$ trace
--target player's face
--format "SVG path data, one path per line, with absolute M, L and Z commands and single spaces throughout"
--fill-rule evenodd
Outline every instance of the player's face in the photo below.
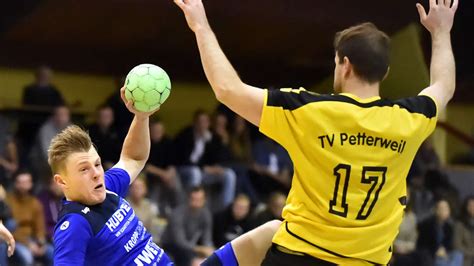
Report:
M 104 180 L 104 172 L 99 155 L 93 146 L 88 152 L 79 152 L 73 153 L 66 158 L 65 175 L 62 176 L 64 183 L 62 186 L 68 200 L 75 201 L 88 205 L 94 205 L 103 202 L 105 199 L 106 194 Z
M 339 62 L 339 58 L 337 54 L 337 52 L 334 59 L 335 61 L 334 79 L 333 88 L 335 93 L 341 93 L 342 91 L 342 85 L 341 80 L 342 82 L 342 76 L 341 65 Z

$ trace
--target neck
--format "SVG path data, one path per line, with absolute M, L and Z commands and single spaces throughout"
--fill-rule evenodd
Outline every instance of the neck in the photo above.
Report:
M 345 83 L 342 90 L 343 93 L 349 93 L 355 95 L 360 98 L 363 99 L 379 96 L 379 89 L 380 85 L 379 83 L 375 83 L 371 84 L 365 81 L 359 80 L 361 79 L 351 78 L 353 79 L 348 79 Z

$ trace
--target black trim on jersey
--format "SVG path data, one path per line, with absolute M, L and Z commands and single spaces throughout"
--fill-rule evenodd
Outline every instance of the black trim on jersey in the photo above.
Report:
M 406 206 L 407 204 L 407 200 L 408 202 L 407 197 L 408 196 L 403 196 L 399 198 L 399 201 L 402 206 Z
M 199 265 L 203 266 L 223 266 L 223 264 L 220 259 L 217 255 L 218 254 L 214 253 L 209 257 L 206 260 Z
M 96 235 L 104 226 L 109 219 L 115 212 L 117 210 L 120 199 L 116 194 L 112 193 L 107 193 L 105 200 L 101 203 L 93 206 L 89 206 L 76 202 L 71 202 L 64 204 L 58 216 L 58 221 L 60 221 L 65 216 L 72 213 L 81 215 L 88 221 L 92 229 L 94 235 Z M 89 211 L 85 211 L 87 207 Z M 61 224 L 59 222 L 57 226 Z
M 354 258 L 342 255 L 324 248 L 313 243 L 297 235 L 289 230 L 287 221 L 285 221 L 285 228 L 288 233 L 294 237 L 304 242 L 321 250 L 325 252 L 341 258 L 354 259 L 356 258 Z M 378 265 L 382 265 L 368 260 L 360 259 L 378 266 Z
M 269 106 L 282 107 L 283 109 L 291 111 L 310 103 L 326 101 L 344 102 L 364 108 L 377 107 L 391 107 L 397 105 L 411 113 L 416 113 L 421 114 L 429 118 L 436 117 L 436 105 L 430 97 L 423 95 L 392 101 L 385 99 L 381 99 L 366 103 L 357 102 L 356 100 L 344 95 L 337 95 L 319 94 L 307 91 L 291 92 L 286 92 L 279 90 L 268 90 L 268 94 L 267 105 Z

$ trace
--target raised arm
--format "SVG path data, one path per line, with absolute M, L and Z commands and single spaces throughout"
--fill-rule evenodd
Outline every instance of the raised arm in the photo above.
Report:
M 144 167 L 148 159 L 151 145 L 149 125 L 149 117 L 155 112 L 140 112 L 135 109 L 132 102 L 126 100 L 124 94 L 124 88 L 121 88 L 121 94 L 122 98 L 130 112 L 134 113 L 135 116 L 131 124 L 128 132 L 123 144 L 119 162 L 113 167 L 121 168 L 127 171 L 130 176 L 130 183 L 133 182 Z
M 215 36 L 208 22 L 202 0 L 173 0 L 181 8 L 185 15 L 190 29 L 195 33 L 203 67 L 207 78 L 208 79 L 217 99 L 238 114 L 250 122 L 257 126 L 259 125 L 265 94 L 264 90 L 243 83 L 221 49 Z
M 430 96 L 435 99 L 440 110 L 444 109 L 449 101 L 453 96 L 455 89 L 455 62 L 451 45 L 451 38 L 450 33 L 454 20 L 454 16 L 458 6 L 458 0 L 430 0 L 430 7 L 428 15 L 421 4 L 416 4 L 420 17 L 420 21 L 431 34 L 432 42 L 432 54 L 430 70 L 430 86 L 422 91 L 421 94 Z

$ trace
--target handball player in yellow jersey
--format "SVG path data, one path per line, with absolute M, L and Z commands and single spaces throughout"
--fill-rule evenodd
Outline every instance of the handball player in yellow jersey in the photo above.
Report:
M 283 211 L 284 220 L 273 239 L 273 246 L 267 253 L 262 265 L 386 265 L 392 256 L 392 244 L 398 232 L 406 202 L 406 178 L 409 168 L 420 145 L 434 130 L 438 115 L 452 98 L 455 88 L 455 64 L 450 39 L 450 33 L 459 0 L 431 0 L 428 14 L 420 4 L 416 4 L 421 22 L 430 33 L 432 38 L 431 79 L 430 86 L 424 89 L 416 96 L 393 101 L 379 98 L 379 86 L 389 71 L 389 38 L 370 22 L 354 26 L 337 33 L 334 42 L 335 50 L 334 95 L 320 95 L 301 89 L 265 90 L 248 85 L 242 82 L 223 52 L 207 20 L 202 0 L 174 0 L 184 13 L 189 27 L 195 33 L 205 73 L 218 100 L 259 128 L 261 132 L 281 144 L 289 153 L 294 164 L 294 175 L 286 206 Z

